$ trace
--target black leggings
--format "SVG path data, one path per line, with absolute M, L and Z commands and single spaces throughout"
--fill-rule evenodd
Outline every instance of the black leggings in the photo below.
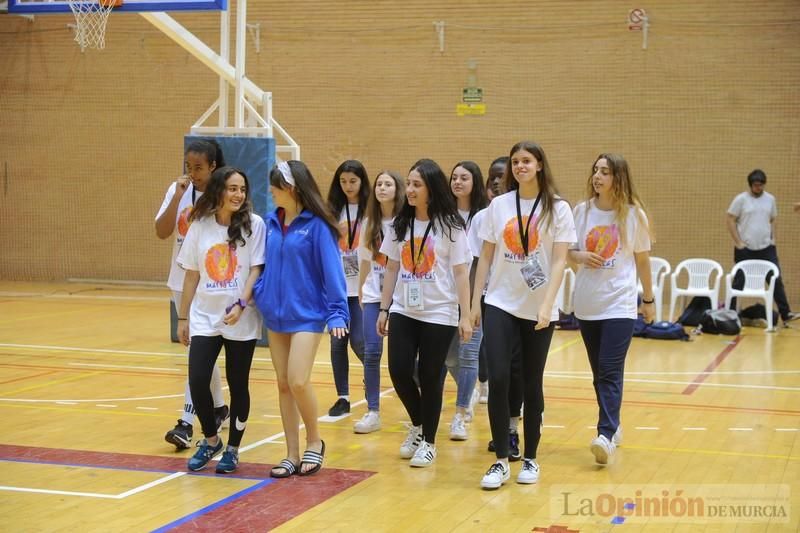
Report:
M 238 341 L 226 339 L 221 336 L 206 337 L 202 336 L 192 336 L 189 353 L 189 381 L 191 396 L 205 436 L 210 437 L 216 435 L 218 429 L 215 421 L 213 401 L 210 390 L 211 377 L 214 366 L 223 345 L 225 346 L 226 362 L 226 377 L 231 398 L 230 413 L 229 445 L 239 447 L 244 431 L 244 425 L 248 420 L 250 408 L 249 376 L 256 340 Z M 241 431 L 237 427 L 239 422 L 243 425 Z
M 457 327 L 423 322 L 398 313 L 392 313 L 389 320 L 388 357 L 389 372 L 395 390 L 407 411 L 414 426 L 422 425 L 425 441 L 434 445 L 441 411 L 443 386 L 441 378 L 449 345 L 457 331 Z M 419 388 L 414 379 L 415 367 L 418 371 Z
M 489 379 L 489 389 L 488 408 L 491 429 L 497 458 L 507 458 L 509 453 L 509 388 L 514 378 L 514 372 L 512 363 L 515 343 L 520 347 L 522 383 L 526 415 L 523 420 L 524 438 L 524 458 L 535 459 L 541 434 L 540 430 L 541 416 L 544 409 L 543 376 L 546 361 L 554 329 L 554 323 L 541 330 L 535 330 L 536 321 L 521 319 L 491 305 L 487 305 L 485 315 L 485 333 Z
M 522 367 L 519 351 L 519 344 L 515 343 L 512 350 L 511 371 L 511 380 L 509 386 L 509 404 L 510 416 L 518 418 L 520 417 L 523 400 Z M 488 365 L 486 359 L 486 341 L 483 337 L 480 344 L 479 359 L 479 380 L 482 384 L 488 381 Z M 486 305 L 483 296 L 481 299 L 481 306 L 482 326 L 485 332 L 485 319 Z

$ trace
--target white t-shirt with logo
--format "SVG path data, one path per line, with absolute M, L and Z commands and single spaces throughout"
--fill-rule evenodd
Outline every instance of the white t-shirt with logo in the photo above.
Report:
M 577 243 L 570 248 L 582 251 L 590 251 L 600 255 L 606 260 L 601 268 L 589 268 L 581 264 L 575 278 L 574 309 L 577 318 L 585 320 L 601 320 L 617 318 L 635 319 L 637 315 L 637 271 L 634 253 L 649 251 L 651 246 L 644 212 L 631 205 L 626 221 L 625 243 L 624 247 L 614 211 L 599 210 L 592 200 L 575 206 L 574 215 L 578 236 Z
M 184 270 L 180 268 L 176 262 L 178 255 L 190 225 L 188 219 L 193 207 L 194 203 L 201 197 L 203 193 L 195 189 L 193 184 L 190 183 L 180 200 L 177 209 L 176 221 L 174 233 L 175 237 L 171 258 L 170 269 L 167 285 L 173 292 L 180 292 L 183 290 Z M 163 202 L 155 218 L 156 221 L 165 212 L 176 192 L 176 184 L 174 181 L 168 189 Z M 179 305 L 180 301 L 175 304 Z
M 474 257 L 479 258 L 482 250 L 483 242 L 479 235 L 481 226 L 488 211 L 487 209 L 482 209 L 475 214 L 468 229 L 468 241 L 471 252 Z M 491 264 L 487 273 L 486 282 L 482 290 L 482 294 L 485 296 L 491 274 Z
M 387 259 L 386 255 L 378 253 L 376 259 L 373 259 L 373 253 L 366 247 L 367 239 L 366 232 L 367 224 L 365 218 L 361 228 L 360 242 L 358 248 L 359 262 L 367 260 L 370 264 L 370 270 L 365 280 L 362 290 L 362 303 L 380 303 L 383 278 L 385 274 Z M 381 228 L 384 236 L 384 240 L 394 234 L 391 230 L 393 219 L 384 219 L 381 224 Z M 378 250 L 381 250 L 382 241 L 378 246 Z
M 495 253 L 485 299 L 486 304 L 497 307 L 516 317 L 528 320 L 537 320 L 539 309 L 544 299 L 549 281 L 534 290 L 530 290 L 520 272 L 526 261 L 519 229 L 516 205 L 517 191 L 511 191 L 495 198 L 490 204 L 478 231 L 482 240 L 495 244 Z M 554 243 L 573 243 L 576 239 L 575 228 L 571 209 L 566 201 L 555 199 L 551 223 L 546 227 L 541 215 L 542 209 L 541 203 L 537 206 L 528 230 L 528 254 L 535 254 L 542 271 L 549 278 Z M 536 199 L 519 198 L 524 228 Z M 551 311 L 551 320 L 558 319 L 558 309 L 554 301 Z
M 358 204 L 349 204 L 341 211 L 339 219 L 340 237 L 338 242 L 347 286 L 347 293 L 348 297 L 358 296 L 359 267 L 359 260 L 358 251 L 360 238 L 361 228 L 363 221 L 357 221 L 358 211 Z M 348 213 L 349 211 L 350 223 L 348 230 Z M 352 246 L 350 243 L 350 235 L 352 235 Z
M 251 235 L 243 234 L 245 245 L 231 248 L 228 242 L 228 227 L 218 224 L 213 215 L 193 222 L 186 236 L 176 262 L 184 269 L 198 271 L 201 275 L 192 304 L 189 317 L 190 336 L 221 336 L 231 340 L 261 339 L 262 321 L 260 313 L 253 305 L 248 305 L 243 311 L 238 322 L 232 326 L 222 323 L 226 308 L 241 298 L 251 267 L 265 264 L 265 223 L 259 215 L 251 214 Z
M 727 212 L 736 217 L 737 230 L 741 239 L 749 250 L 761 250 L 774 244 L 771 222 L 778 214 L 774 196 L 767 192 L 763 192 L 760 197 L 755 197 L 749 192 L 742 192 L 734 198 Z
M 469 251 L 465 230 L 454 228 L 450 234 L 435 223 L 431 228 L 423 245 L 423 237 L 430 221 L 423 221 L 415 219 L 413 229 L 414 243 L 414 253 L 417 265 L 415 270 L 410 246 L 411 226 L 406 233 L 399 243 L 393 227 L 384 240 L 380 251 L 390 259 L 400 263 L 397 282 L 394 289 L 391 311 L 425 322 L 451 326 L 458 326 L 458 297 L 453 270 L 454 266 L 468 263 Z M 421 286 L 423 309 L 404 307 L 407 283 L 417 283 Z

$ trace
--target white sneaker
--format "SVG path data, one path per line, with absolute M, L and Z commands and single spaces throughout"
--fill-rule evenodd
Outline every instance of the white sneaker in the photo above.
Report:
M 621 445 L 623 438 L 623 433 L 622 426 L 620 425 L 612 437 L 612 441 L 615 446 L 615 447 L 619 447 Z
M 468 435 L 465 423 L 465 417 L 458 413 L 456 413 L 450 425 L 450 439 L 456 441 L 464 441 L 468 439 Z
M 419 445 L 409 463 L 413 467 L 427 467 L 432 465 L 435 460 L 437 455 L 435 446 L 423 440 Z
M 400 448 L 400 456 L 404 459 L 409 459 L 414 455 L 423 439 L 422 430 L 422 426 L 417 426 L 409 425 L 409 429 L 406 438 Z
M 488 470 L 481 480 L 481 488 L 491 490 L 497 489 L 510 479 L 510 468 L 500 461 L 496 461 Z
M 533 484 L 538 482 L 540 469 L 538 464 L 535 460 L 527 459 L 528 458 L 522 460 L 522 467 L 517 477 L 517 483 L 524 484 Z
M 479 382 L 479 403 L 484 404 L 488 404 L 488 381 L 486 382 Z
M 359 420 L 354 425 L 354 432 L 358 434 L 367 434 L 381 429 L 381 422 L 379 412 L 370 410 Z
M 594 454 L 596 462 L 601 465 L 606 465 L 613 456 L 616 448 L 615 444 L 603 435 L 600 435 L 591 441 L 590 450 Z

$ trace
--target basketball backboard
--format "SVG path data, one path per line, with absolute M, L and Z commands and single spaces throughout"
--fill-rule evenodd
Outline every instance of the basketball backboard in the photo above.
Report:
M 227 0 L 125 0 L 122 5 L 114 9 L 115 12 L 159 12 L 182 11 L 227 10 Z M 65 0 L 8 0 L 8 9 L 9 13 L 28 14 L 66 13 L 71 13 L 69 2 Z M 91 2 L 100 0 L 87 0 Z

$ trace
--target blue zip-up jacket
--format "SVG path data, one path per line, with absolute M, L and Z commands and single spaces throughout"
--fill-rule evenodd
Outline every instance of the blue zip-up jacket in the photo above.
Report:
M 346 284 L 337 240 L 324 220 L 304 209 L 290 224 L 285 235 L 276 209 L 265 218 L 266 234 L 265 267 L 253 290 L 255 303 L 264 318 L 265 326 L 270 330 L 283 333 L 308 332 L 322 333 L 325 328 L 348 327 L 349 315 Z

